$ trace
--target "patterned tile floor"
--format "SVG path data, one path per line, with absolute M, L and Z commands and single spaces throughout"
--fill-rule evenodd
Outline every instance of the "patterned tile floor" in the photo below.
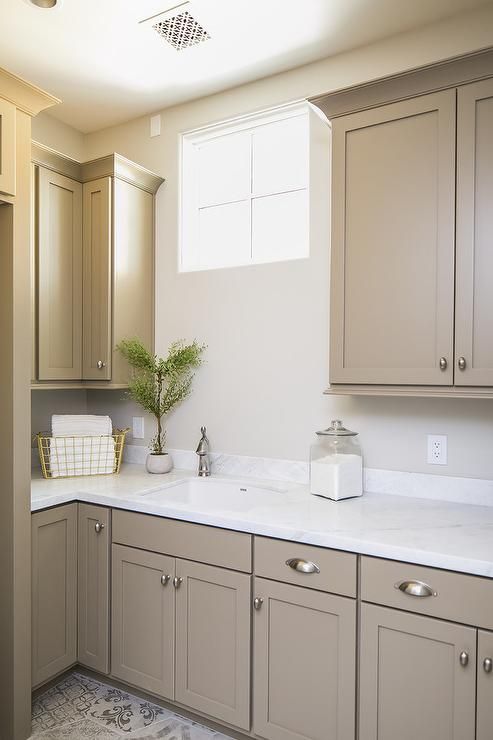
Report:
M 159 706 L 77 672 L 72 672 L 33 701 L 32 714 L 32 740 L 92 740 L 115 740 L 125 738 L 148 740 L 229 740 L 226 736 L 190 721 Z

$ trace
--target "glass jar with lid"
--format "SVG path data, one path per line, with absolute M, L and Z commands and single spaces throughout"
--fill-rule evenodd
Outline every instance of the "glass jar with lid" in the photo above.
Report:
M 363 495 L 363 464 L 361 448 L 356 438 L 358 433 L 345 428 L 340 420 L 333 420 L 328 429 L 317 432 L 317 442 L 312 445 L 310 457 L 310 490 L 312 494 L 321 496 L 334 500 L 340 500 Z

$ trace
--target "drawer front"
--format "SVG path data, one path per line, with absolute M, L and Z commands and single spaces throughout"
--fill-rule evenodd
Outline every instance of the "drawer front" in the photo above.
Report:
M 254 537 L 254 569 L 256 575 L 275 580 L 351 597 L 356 597 L 357 577 L 357 559 L 356 555 L 293 542 L 276 540 L 260 537 Z
M 192 560 L 240 571 L 252 573 L 251 536 L 247 534 L 153 516 L 118 510 L 113 510 L 112 525 L 113 542 L 159 553 L 170 555 L 188 560 Z
M 363 557 L 361 564 L 361 596 L 362 600 L 462 623 L 493 629 L 493 580 L 485 578 L 404 563 L 367 557 Z

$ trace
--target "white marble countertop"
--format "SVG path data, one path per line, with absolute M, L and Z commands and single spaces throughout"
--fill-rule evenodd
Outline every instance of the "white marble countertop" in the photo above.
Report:
M 430 499 L 405 497 L 400 495 L 368 493 L 359 498 L 335 502 L 310 495 L 308 488 L 298 484 L 246 481 L 247 486 L 264 485 L 276 494 L 270 499 L 270 491 L 261 494 L 262 503 L 255 502 L 250 509 L 239 511 L 227 506 L 210 508 L 205 495 L 193 504 L 170 502 L 159 491 L 196 476 L 188 471 L 175 471 L 165 476 L 150 476 L 141 465 L 124 464 L 119 475 L 46 480 L 35 474 L 32 483 L 32 512 L 75 500 L 278 538 L 484 576 L 493 577 L 493 507 L 455 503 Z M 214 476 L 219 480 L 239 481 L 225 476 Z

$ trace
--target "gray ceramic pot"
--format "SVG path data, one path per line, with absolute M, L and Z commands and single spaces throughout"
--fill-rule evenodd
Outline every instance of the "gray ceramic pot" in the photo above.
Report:
M 169 453 L 157 454 L 150 453 L 147 457 L 146 462 L 146 468 L 149 473 L 156 474 L 164 474 L 170 472 L 173 468 L 173 461 L 171 456 Z

